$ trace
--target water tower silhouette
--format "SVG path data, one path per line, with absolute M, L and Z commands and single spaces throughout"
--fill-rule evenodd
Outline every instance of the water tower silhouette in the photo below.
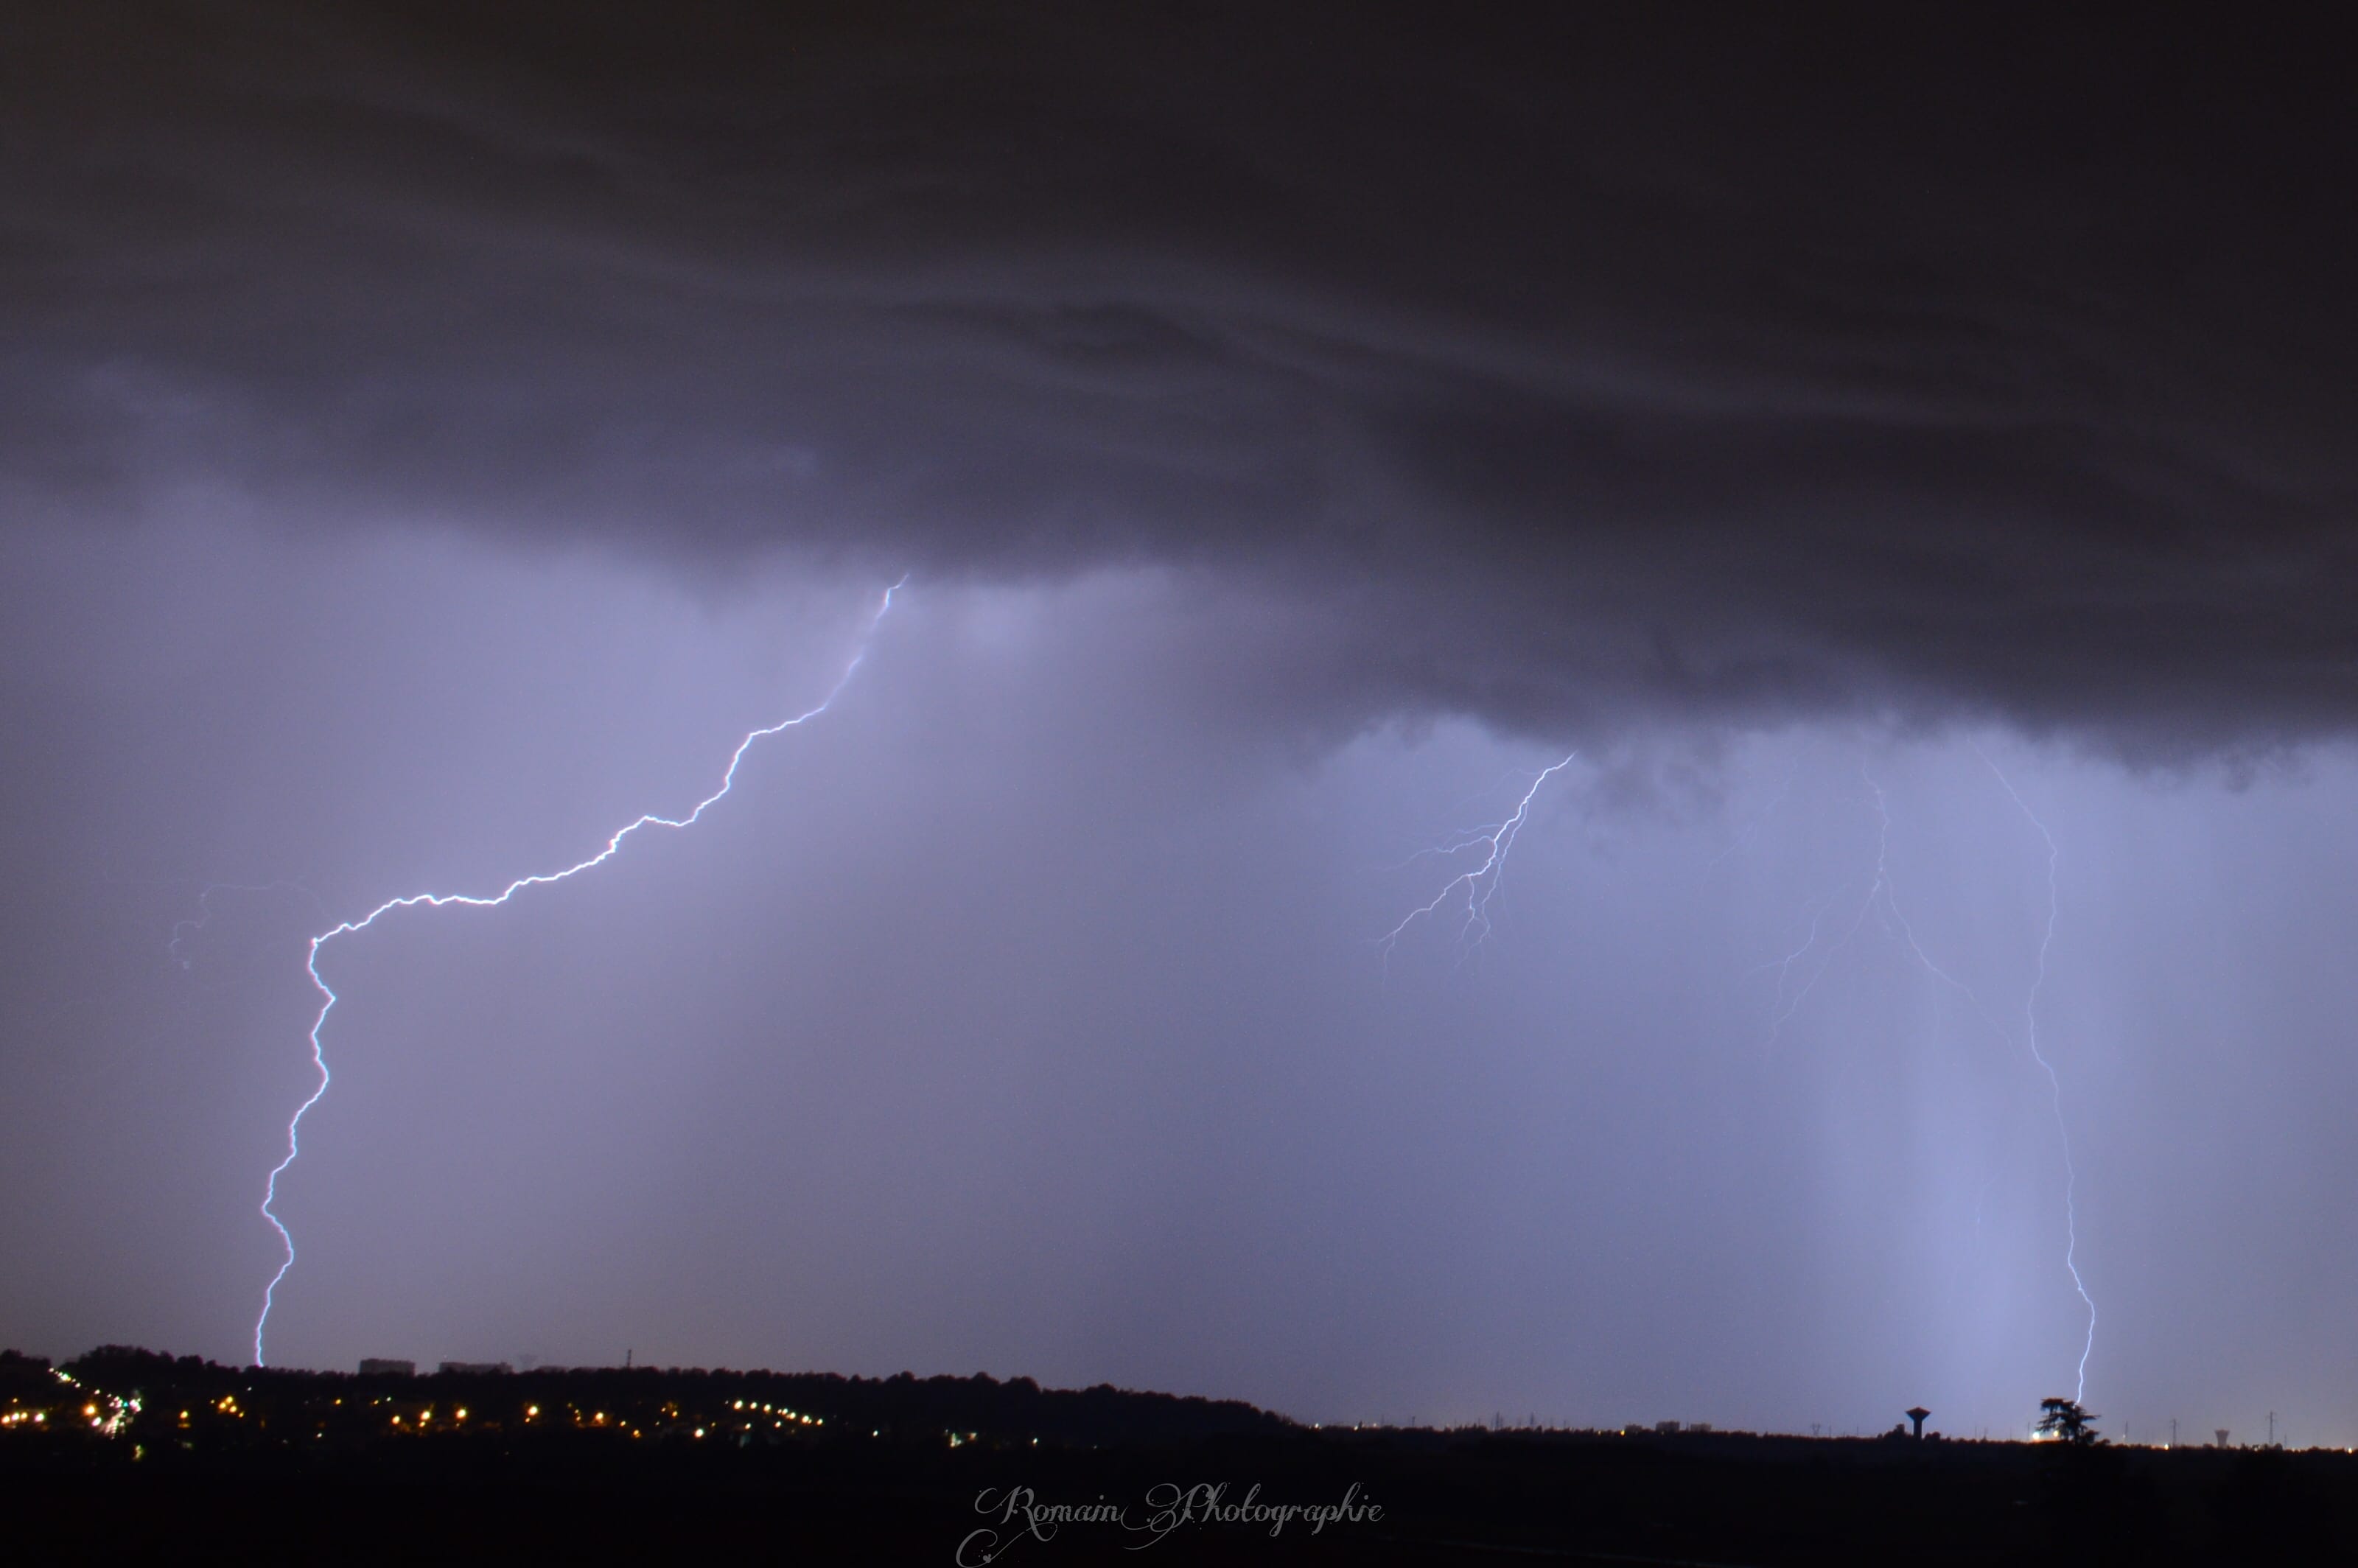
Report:
M 1911 1408 L 1904 1412 L 1913 1424 L 1913 1436 L 1920 1441 L 1923 1435 L 1923 1423 L 1931 1412 L 1927 1410 L 1920 1406 Z

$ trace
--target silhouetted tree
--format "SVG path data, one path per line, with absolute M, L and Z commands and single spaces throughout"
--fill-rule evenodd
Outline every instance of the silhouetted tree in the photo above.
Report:
M 2041 1401 L 2041 1415 L 2036 1425 L 2037 1432 L 2051 1439 L 2077 1446 L 2091 1446 L 2103 1442 L 2093 1423 L 2094 1416 L 2075 1400 L 2061 1398 L 2049 1398 Z

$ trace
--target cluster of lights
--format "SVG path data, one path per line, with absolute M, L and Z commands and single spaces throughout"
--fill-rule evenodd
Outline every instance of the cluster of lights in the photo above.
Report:
M 790 1423 L 812 1426 L 824 1425 L 823 1419 L 797 1412 L 789 1408 L 744 1400 L 732 1401 L 732 1410 L 752 1414 L 768 1415 L 773 1417 L 773 1427 L 783 1427 Z M 751 1430 L 750 1422 L 746 1430 Z
M 138 1400 L 102 1396 L 103 1403 L 99 1400 L 87 1401 L 79 1409 L 79 1416 L 92 1429 L 108 1437 L 120 1436 L 142 1408 Z M 26 1426 L 47 1428 L 49 1411 L 13 1408 L 0 1414 L 0 1429 L 14 1429 Z
M 82 1407 L 81 1414 L 93 1428 L 109 1437 L 120 1436 L 143 1408 L 136 1395 L 127 1398 L 102 1391 L 94 1391 Z M 61 1385 L 79 1388 L 78 1380 L 60 1369 L 53 1369 L 52 1375 Z
M 734 1420 L 715 1421 L 669 1400 L 640 1415 L 569 1406 L 562 1412 L 575 1428 L 627 1432 L 634 1440 L 646 1434 L 641 1422 L 699 1440 L 741 1432 L 749 1435 L 767 1429 L 775 1433 L 824 1427 L 827 1419 L 781 1404 L 741 1398 L 728 1402 Z M 71 1389 L 71 1397 L 52 1411 L 24 1406 L 13 1400 L 0 1412 L 0 1431 L 49 1426 L 49 1414 L 110 1437 L 123 1435 L 142 1411 L 141 1399 L 84 1387 L 68 1373 L 52 1370 L 60 1390 Z M 465 1406 L 446 1407 L 376 1396 L 350 1401 L 363 1408 L 374 1407 L 387 1424 L 377 1431 L 418 1435 L 465 1430 L 479 1413 Z M 174 1412 L 180 1431 L 188 1433 L 200 1409 L 209 1417 L 244 1422 L 254 1414 L 234 1392 L 224 1392 Z M 342 1398 L 312 1405 L 315 1439 L 328 1439 L 328 1404 L 341 1410 L 349 1401 Z M 544 1422 L 544 1409 L 535 1403 L 521 1408 L 523 1424 Z M 979 1433 L 946 1433 L 953 1447 L 979 1441 Z

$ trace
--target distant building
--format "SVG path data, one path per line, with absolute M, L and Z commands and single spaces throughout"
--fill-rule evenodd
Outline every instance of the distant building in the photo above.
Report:
M 416 1364 L 413 1360 L 390 1358 L 363 1358 L 359 1364 L 359 1374 L 362 1376 L 394 1376 L 409 1377 L 416 1375 Z
M 1691 1433 L 1710 1433 L 1713 1430 L 1713 1423 L 1706 1422 L 1695 1422 L 1688 1424 L 1686 1430 Z
M 1657 1421 L 1654 1430 L 1660 1434 L 1675 1434 L 1681 1431 L 1682 1423 L 1677 1420 Z
M 440 1363 L 438 1370 L 442 1374 L 454 1374 L 476 1376 L 508 1375 L 514 1370 L 508 1362 L 475 1363 L 446 1360 Z

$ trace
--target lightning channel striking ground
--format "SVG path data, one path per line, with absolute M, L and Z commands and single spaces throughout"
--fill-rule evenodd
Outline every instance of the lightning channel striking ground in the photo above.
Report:
M 2029 1052 L 2050 1083 L 2050 1101 L 2066 1171 L 2067 1269 L 2087 1312 L 2087 1328 L 2076 1375 L 2074 1401 L 2084 1403 L 2086 1368 L 2093 1348 L 2098 1312 L 2076 1265 L 2076 1170 L 2057 1072 L 2042 1051 L 2038 1035 L 2037 1001 L 2048 973 L 2049 957 L 2060 913 L 2059 879 L 2060 850 L 2051 833 L 2028 806 L 2006 773 L 1975 744 L 1974 751 L 1997 779 L 2017 808 L 2039 834 L 2048 850 L 2049 910 L 2046 926 L 2039 950 L 2036 974 L 2026 1001 L 2026 1035 Z
M 291 1232 L 274 1210 L 277 1181 L 299 1156 L 299 1123 L 326 1095 L 332 1080 L 321 1041 L 321 1031 L 339 998 L 317 968 L 320 951 L 331 940 L 365 930 L 388 913 L 416 906 L 498 907 L 526 889 L 561 881 L 604 863 L 619 852 L 625 839 L 644 827 L 686 828 L 730 792 L 739 764 L 755 741 L 803 725 L 827 712 L 860 670 L 877 631 L 906 578 L 885 589 L 840 677 L 819 703 L 803 713 L 747 733 L 737 745 L 717 788 L 679 818 L 645 813 L 612 834 L 600 852 L 563 870 L 517 878 L 494 895 L 419 893 L 389 899 L 356 919 L 346 920 L 309 938 L 305 968 L 323 1000 L 308 1034 L 319 1085 L 294 1112 L 287 1126 L 287 1152 L 269 1173 L 259 1211 L 281 1238 L 285 1258 L 266 1287 L 254 1334 L 254 1365 L 265 1365 L 265 1336 L 276 1290 L 294 1265 L 297 1253 Z
M 1788 1000 L 1786 983 L 1791 968 L 1817 946 L 1823 911 L 1832 895 L 1813 909 L 1809 938 L 1792 952 L 1758 967 L 1754 972 L 1775 968 L 1779 976 L 1768 1044 L 1773 1049 L 1780 1033 L 1837 955 L 1846 947 L 1879 903 L 1884 925 L 1930 975 L 1962 995 L 2000 1038 L 2012 1043 L 2012 1031 L 1985 1004 L 1973 988 L 1935 963 L 1923 949 L 1897 900 L 1887 863 L 1891 819 L 1885 791 L 1862 762 L 1859 775 L 1868 790 L 1879 827 L 1875 872 L 1855 916 Z M 2066 1269 L 2087 1312 L 2087 1327 L 2076 1369 L 2074 1402 L 2084 1402 L 2087 1363 L 2091 1356 L 2098 1312 L 2076 1263 L 2076 1170 L 2057 1073 L 2041 1048 L 2037 1033 L 2037 1002 L 2048 973 L 2049 958 L 2060 914 L 2059 849 L 2052 836 L 1998 767 L 1975 742 L 1974 750 L 2040 836 L 2048 849 L 2048 914 L 2039 950 L 2036 973 L 2025 1000 L 2026 1038 L 2032 1059 L 2047 1077 L 2065 1170 Z

